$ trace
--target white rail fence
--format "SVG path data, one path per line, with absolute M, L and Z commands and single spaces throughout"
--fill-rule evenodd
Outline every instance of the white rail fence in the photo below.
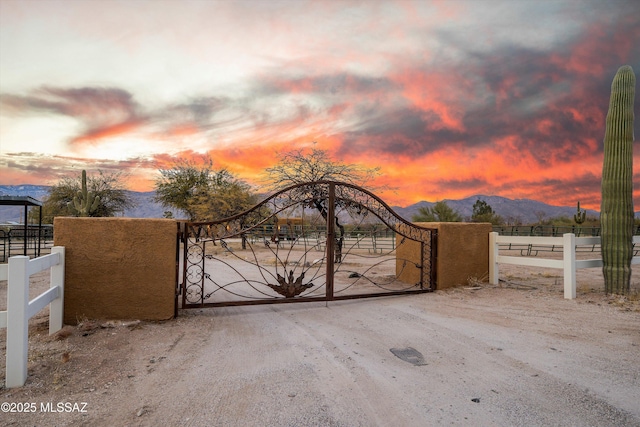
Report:
M 564 299 L 576 299 L 576 270 L 582 268 L 602 267 L 603 265 L 601 257 L 596 259 L 576 260 L 576 246 L 587 246 L 600 245 L 601 237 L 577 237 L 570 232 L 560 237 L 512 236 L 502 236 L 495 232 L 491 232 L 489 238 L 489 282 L 495 285 L 499 284 L 499 264 L 508 264 L 562 269 L 564 278 Z M 563 246 L 563 259 L 551 259 L 538 257 L 506 256 L 499 254 L 499 244 L 525 245 L 523 246 L 534 245 L 540 247 L 552 247 Z M 640 236 L 633 236 L 633 244 L 640 244 Z M 631 264 L 640 264 L 640 257 L 634 257 Z
M 6 353 L 6 371 L 5 388 L 22 387 L 27 380 L 28 348 L 28 320 L 50 303 L 49 324 L 49 334 L 53 334 L 62 328 L 63 322 L 63 310 L 65 251 L 65 247 L 52 247 L 51 254 L 30 260 L 28 256 L 12 256 L 7 264 L 0 265 L 0 280 L 7 280 L 7 311 L 0 311 L 0 328 L 7 328 Z M 50 288 L 29 302 L 29 277 L 34 274 L 51 268 Z

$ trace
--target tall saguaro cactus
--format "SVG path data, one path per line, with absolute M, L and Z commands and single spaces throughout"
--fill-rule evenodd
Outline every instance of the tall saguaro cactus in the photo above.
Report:
M 71 202 L 68 204 L 71 209 L 77 216 L 86 217 L 90 216 L 98 207 L 100 203 L 100 197 L 89 191 L 88 190 L 86 182 L 86 171 L 82 170 L 82 185 L 81 189 Z
M 580 206 L 580 202 L 578 200 L 577 205 L 577 211 L 575 215 L 574 213 L 574 221 L 579 225 L 585 222 L 586 218 L 586 210 L 581 210 Z
M 604 141 L 604 158 L 602 180 L 601 220 L 603 272 L 606 293 L 625 294 L 629 292 L 630 286 L 634 214 L 633 203 L 633 128 L 634 116 L 633 107 L 635 92 L 635 76 L 631 67 L 626 65 L 619 68 L 612 82 L 610 103 L 606 121 L 606 127 Z

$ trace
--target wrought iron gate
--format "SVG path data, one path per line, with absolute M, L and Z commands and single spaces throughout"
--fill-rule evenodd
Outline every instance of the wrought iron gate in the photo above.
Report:
M 358 186 L 341 182 L 322 181 L 296 185 L 280 191 L 244 213 L 215 222 L 182 222 L 178 228 L 178 245 L 182 251 L 178 268 L 176 307 L 181 296 L 181 308 L 188 308 L 336 300 L 428 292 L 435 289 L 436 271 L 435 267 L 437 230 L 417 226 L 404 220 L 377 196 Z

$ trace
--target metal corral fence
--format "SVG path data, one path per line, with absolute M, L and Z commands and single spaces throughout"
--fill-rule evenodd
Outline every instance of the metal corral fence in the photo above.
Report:
M 528 226 L 494 226 L 492 230 L 502 236 L 554 237 L 561 237 L 566 234 L 572 234 L 578 237 L 600 237 L 600 227 L 564 226 L 554 226 L 530 225 Z M 562 244 L 545 244 L 538 240 L 533 240 L 527 243 L 505 242 L 500 245 L 501 249 L 508 250 L 515 250 L 519 251 L 521 256 L 536 256 L 541 253 L 548 252 L 562 252 L 563 248 Z M 591 244 L 585 243 L 580 244 L 576 249 L 577 252 L 600 252 L 599 238 L 596 243 Z M 637 256 L 640 251 L 640 244 L 636 244 L 634 239 L 634 256 Z M 640 236 L 640 226 L 634 226 L 634 236 Z
M 539 236 L 560 237 L 567 233 L 571 233 L 578 237 L 595 237 L 601 235 L 600 227 L 595 227 L 575 225 L 558 226 L 548 225 L 520 225 L 516 226 L 493 226 L 493 231 L 505 236 Z M 640 235 L 640 226 L 634 226 L 634 235 Z
M 272 243 L 276 243 L 281 247 L 299 245 L 306 247 L 316 247 L 317 250 L 324 250 L 326 241 L 326 226 L 305 226 L 304 230 L 291 229 L 286 232 L 278 231 L 274 231 L 273 226 L 267 224 L 262 231 L 251 233 L 248 237 L 252 243 L 263 241 Z M 374 227 L 360 229 L 356 228 L 347 229 L 344 238 L 344 244 L 350 248 L 367 250 L 371 253 L 383 253 L 395 250 L 396 244 L 396 233 L 387 227 L 380 226 L 378 230 Z
M 23 224 L 0 224 L 0 263 L 7 262 L 8 258 L 14 255 L 19 255 L 40 256 L 43 252 L 49 252 L 53 244 L 53 225 L 45 225 L 44 223 L 40 229 L 37 225 L 28 225 L 26 231 L 26 242 L 25 239 L 25 228 Z
M 601 237 L 578 237 L 571 233 L 567 233 L 560 237 L 520 236 L 503 236 L 493 231 L 489 237 L 489 282 L 496 286 L 499 282 L 499 264 L 506 264 L 563 269 L 564 279 L 564 299 L 572 299 L 576 298 L 576 269 L 602 267 L 603 263 L 601 257 L 583 260 L 576 259 L 576 254 L 581 247 L 592 248 L 600 248 Z M 529 255 L 521 253 L 521 256 L 510 256 L 500 255 L 500 249 L 520 247 L 550 248 L 562 253 L 562 259 L 537 258 L 530 256 L 538 254 L 539 249 Z M 640 236 L 633 236 L 633 242 L 634 248 L 640 246 Z M 637 251 L 634 251 L 634 257 L 631 264 L 640 264 L 640 259 L 637 255 Z

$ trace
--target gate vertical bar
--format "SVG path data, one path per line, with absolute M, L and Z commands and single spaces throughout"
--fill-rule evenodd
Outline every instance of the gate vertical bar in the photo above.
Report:
M 333 300 L 334 286 L 334 266 L 335 244 L 335 185 L 332 181 L 329 185 L 327 221 L 327 227 L 326 264 L 326 300 Z
M 180 275 L 180 252 L 182 236 L 181 227 L 181 222 L 176 222 L 177 226 L 176 237 L 176 253 L 175 264 L 176 262 L 175 271 L 175 290 L 174 313 L 174 317 L 177 317 L 178 313 L 178 302 L 179 296 L 181 292 Z
M 39 215 L 38 236 L 38 245 L 37 250 L 36 257 L 40 257 L 41 248 L 42 232 L 42 206 L 39 206 Z
M 187 261 L 189 246 L 189 232 L 188 227 L 186 223 L 182 223 L 181 228 L 181 237 L 183 245 L 182 278 L 181 288 L 182 298 L 182 307 L 185 308 L 186 306 L 186 297 L 187 293 L 186 290 L 186 286 L 188 259 Z
M 201 306 L 204 306 L 205 294 L 205 280 L 206 276 L 205 272 L 206 250 L 206 245 L 207 241 L 202 241 L 202 251 L 201 270 L 200 291 Z M 200 230 L 198 230 L 198 235 L 200 235 Z
M 28 206 L 25 201 L 24 220 L 24 234 L 23 238 L 24 238 L 23 244 L 24 251 L 23 255 L 27 257 L 28 236 Z
M 437 288 L 437 265 L 438 249 L 438 231 L 435 229 L 430 231 L 430 264 L 430 289 L 435 291 Z
M 420 243 L 420 281 L 419 286 L 420 284 L 420 289 L 424 289 L 425 279 L 425 243 L 423 239 Z

